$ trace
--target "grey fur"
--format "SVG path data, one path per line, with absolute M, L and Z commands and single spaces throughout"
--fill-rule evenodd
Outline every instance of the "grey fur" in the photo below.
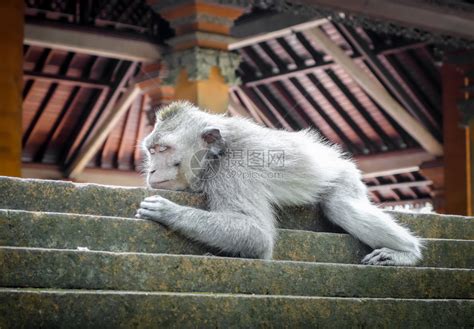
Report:
M 295 132 L 268 129 L 246 119 L 214 115 L 201 111 L 188 102 L 172 103 L 173 115 L 158 121 L 153 131 L 142 143 L 147 155 L 147 181 L 150 186 L 181 190 L 187 189 L 207 195 L 209 211 L 180 206 L 158 196 L 147 198 L 141 204 L 136 216 L 157 221 L 193 239 L 232 255 L 244 257 L 270 259 L 276 235 L 275 207 L 319 203 L 329 219 L 363 242 L 376 250 L 363 259 L 363 263 L 377 265 L 413 265 L 422 258 L 420 240 L 369 201 L 366 188 L 356 167 L 337 147 L 321 140 L 317 134 L 310 130 Z M 264 153 L 266 161 L 262 167 L 234 161 L 242 155 L 245 163 L 248 155 L 255 151 Z M 201 134 L 210 128 L 219 130 L 218 140 L 206 143 Z M 163 153 L 151 154 L 148 150 L 158 144 L 172 146 Z M 200 168 L 193 167 L 193 154 L 205 154 Z M 278 153 L 284 155 L 284 164 L 269 161 L 269 155 Z M 171 165 L 180 163 L 179 167 Z

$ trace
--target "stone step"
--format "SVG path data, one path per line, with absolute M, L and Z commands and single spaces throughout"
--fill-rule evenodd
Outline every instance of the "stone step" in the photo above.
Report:
M 66 290 L 28 289 L 0 289 L 0 327 L 5 328 L 149 328 L 243 328 L 269 327 L 277 328 L 470 328 L 474 326 L 474 301 L 452 299 L 440 300 L 345 298 L 298 297 L 290 296 L 210 294 L 122 291 Z
M 76 213 L 109 216 L 128 217 L 133 217 L 140 202 L 145 196 L 159 194 L 179 204 L 205 208 L 204 199 L 200 195 L 178 192 L 140 188 L 128 188 L 89 184 L 77 184 L 66 182 L 0 177 L 0 209 L 12 209 L 69 213 Z M 473 218 L 458 216 L 444 216 L 432 214 L 423 214 L 401 213 L 393 212 L 394 216 L 402 223 L 409 227 L 417 234 L 426 238 L 457 239 L 474 240 L 474 222 Z M 341 231 L 322 217 L 316 206 L 296 207 L 283 209 L 280 216 L 280 228 L 330 232 Z
M 98 250 L 118 252 L 133 252 L 201 255 L 212 251 L 166 229 L 162 226 L 151 221 L 112 217 L 105 217 L 73 214 L 45 213 L 10 210 L 0 210 L 0 245 L 8 246 L 67 249 L 87 248 L 91 250 Z M 281 260 L 358 264 L 361 260 L 371 249 L 347 234 L 327 233 L 280 229 L 274 253 L 274 259 Z M 418 266 L 433 267 L 441 267 L 474 268 L 474 241 L 464 240 L 425 239 L 424 259 Z
M 233 258 L 134 253 L 116 253 L 110 252 L 8 247 L 0 247 L 0 287 L 45 288 L 153 291 L 259 294 L 307 296 L 391 298 L 453 298 L 458 299 L 474 297 L 474 270 L 462 269 L 369 266 L 285 261 L 269 261 Z

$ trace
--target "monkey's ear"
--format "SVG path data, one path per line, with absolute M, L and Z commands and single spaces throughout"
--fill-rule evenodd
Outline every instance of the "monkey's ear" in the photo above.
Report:
M 209 148 L 209 154 L 212 156 L 217 157 L 223 154 L 223 153 L 225 149 L 225 143 L 219 129 L 214 127 L 208 127 L 203 130 L 201 134 L 201 138 L 206 142 Z
M 204 129 L 201 134 L 202 139 L 208 144 L 212 144 L 217 142 L 222 141 L 222 137 L 219 129 L 218 129 L 214 127 L 208 127 Z

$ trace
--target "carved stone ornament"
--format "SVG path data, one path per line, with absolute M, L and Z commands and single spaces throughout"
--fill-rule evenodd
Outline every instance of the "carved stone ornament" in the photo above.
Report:
M 240 55 L 235 53 L 218 50 L 195 47 L 193 48 L 180 51 L 176 51 L 164 55 L 163 59 L 167 68 L 167 76 L 162 79 L 165 84 L 175 85 L 179 74 L 183 68 L 187 70 L 189 80 L 208 80 L 211 67 L 216 66 L 220 69 L 221 74 L 224 78 L 225 82 L 230 85 L 235 85 L 240 83 L 240 79 L 237 77 L 236 72 L 241 60 Z

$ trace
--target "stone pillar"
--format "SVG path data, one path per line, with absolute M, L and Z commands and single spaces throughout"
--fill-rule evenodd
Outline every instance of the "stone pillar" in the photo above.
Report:
M 0 3 L 0 29 L 2 32 L 0 38 L 0 53 L 2 57 L 0 64 L 0 175 L 17 176 L 21 175 L 22 106 L 23 62 L 23 40 L 24 18 L 24 1 L 14 0 L 2 0 Z
M 471 104 L 471 110 L 466 112 L 474 112 L 474 107 L 469 99 L 474 95 L 469 89 L 474 83 L 469 76 L 470 72 L 474 72 L 474 61 L 470 55 L 470 62 L 461 61 L 457 62 L 445 62 L 442 67 L 443 107 L 444 162 L 445 196 L 445 211 L 450 214 L 469 215 L 474 215 L 473 211 L 474 205 L 473 170 L 474 144 L 474 116 L 462 116 L 463 113 L 461 104 L 466 104 L 465 110 L 469 110 L 469 104 Z M 468 58 L 468 56 L 463 56 L 463 58 Z
M 227 45 L 235 40 L 229 34 L 234 20 L 244 13 L 245 5 L 239 5 L 240 1 L 234 1 L 235 5 L 221 4 L 214 0 L 194 0 L 160 1 L 148 0 L 148 4 L 154 8 L 162 17 L 168 21 L 176 33 L 175 37 L 167 41 L 171 48 L 163 57 L 162 74 L 161 86 L 168 86 L 167 96 L 173 90 L 173 99 L 184 99 L 192 102 L 215 113 L 223 113 L 227 111 L 229 92 L 229 87 L 238 82 L 235 72 L 239 64 L 240 60 L 238 55 L 227 50 Z M 240 2 L 245 4 L 246 0 Z

